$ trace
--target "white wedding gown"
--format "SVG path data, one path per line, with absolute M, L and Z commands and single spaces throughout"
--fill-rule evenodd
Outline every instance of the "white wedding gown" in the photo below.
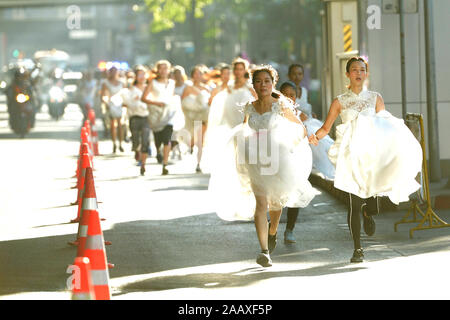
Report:
M 208 119 L 208 126 L 205 135 L 203 153 L 201 161 L 201 166 L 204 173 L 211 173 L 212 169 L 217 161 L 215 158 L 219 155 L 227 142 L 225 138 L 229 136 L 232 128 L 243 123 L 244 118 L 243 107 L 249 102 L 255 99 L 250 90 L 249 84 L 237 89 L 234 88 L 234 83 L 230 83 L 229 88 L 221 91 L 215 96 L 211 104 Z
M 317 193 L 308 180 L 311 171 L 312 163 L 311 150 L 301 125 L 288 120 L 283 115 L 282 107 L 294 108 L 287 99 L 282 98 L 272 105 L 272 110 L 260 115 L 250 103 L 244 107 L 244 115 L 249 115 L 248 122 L 239 124 L 230 131 L 225 146 L 216 158 L 215 170 L 211 175 L 209 187 L 211 198 L 216 207 L 216 211 L 219 217 L 225 220 L 249 220 L 253 219 L 256 204 L 255 196 L 266 196 L 271 210 L 279 210 L 286 206 L 293 207 L 306 207 Z
M 192 138 L 194 133 L 195 122 L 197 122 L 200 127 L 202 122 L 207 122 L 209 109 L 208 103 L 210 95 L 210 92 L 206 90 L 201 90 L 199 94 L 196 95 L 192 94 L 187 95 L 181 102 L 183 111 L 185 116 L 185 129 L 189 131 Z
M 342 107 L 340 115 L 342 122 L 336 129 L 336 140 L 329 151 L 329 158 L 336 166 L 336 172 L 334 182 L 335 187 L 363 198 L 368 198 L 374 196 L 388 196 L 392 202 L 396 204 L 409 200 L 409 195 L 419 189 L 420 185 L 415 179 L 422 166 L 422 151 L 419 143 L 401 119 L 395 117 L 385 110 L 376 113 L 376 107 L 377 93 L 365 90 L 359 94 L 349 91 L 337 97 Z

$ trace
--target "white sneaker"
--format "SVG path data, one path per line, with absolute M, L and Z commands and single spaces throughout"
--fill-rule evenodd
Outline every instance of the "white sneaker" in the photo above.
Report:
M 259 253 L 257 257 L 256 262 L 263 267 L 271 267 L 272 265 L 272 261 L 269 254 L 266 254 L 262 252 L 260 253 Z

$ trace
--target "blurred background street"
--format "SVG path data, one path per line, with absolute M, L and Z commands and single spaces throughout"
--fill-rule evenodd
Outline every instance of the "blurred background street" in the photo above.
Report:
M 272 256 L 274 267 L 263 269 L 254 262 L 260 249 L 253 222 L 223 221 L 216 215 L 215 205 L 208 192 L 210 175 L 197 167 L 198 147 L 192 149 L 179 138 L 179 151 L 170 153 L 167 166 L 170 174 L 162 174 L 161 151 L 155 147 L 154 131 L 150 135 L 150 153 L 144 164 L 146 174 L 140 174 L 139 155 L 131 143 L 130 112 L 124 111 L 119 121 L 124 133 L 118 140 L 124 151 L 117 151 L 111 133 L 112 118 L 104 84 L 113 78 L 128 90 L 135 84 L 134 66 L 144 67 L 146 80 L 157 77 L 157 62 L 163 59 L 182 70 L 180 87 L 173 68 L 169 72 L 178 89 L 195 85 L 195 70 L 201 70 L 201 84 L 211 92 L 220 87 L 223 67 L 231 71 L 231 80 L 236 81 L 231 61 L 238 57 L 247 61 L 250 71 L 257 64 L 270 64 L 279 72 L 280 83 L 289 80 L 289 65 L 302 71 L 296 88 L 306 91 L 311 117 L 323 122 L 335 97 L 346 90 L 345 63 L 355 54 L 368 60 L 370 77 L 365 87 L 382 94 L 387 109 L 396 117 L 406 119 L 408 113 L 422 114 L 433 207 L 440 218 L 450 223 L 450 125 L 449 54 L 450 1 L 410 0 L 400 3 L 394 0 L 194 0 L 185 1 L 142 0 L 0 0 L 0 299 L 69 299 L 67 266 L 73 264 L 76 249 L 66 243 L 76 240 L 78 225 L 69 221 L 77 216 L 77 196 L 75 172 L 80 145 L 80 131 L 91 109 L 95 112 L 99 154 L 93 161 L 95 185 L 104 236 L 112 245 L 106 247 L 108 261 L 116 265 L 109 271 L 112 299 L 449 299 L 450 228 L 415 231 L 412 239 L 408 231 L 417 224 L 403 224 L 394 232 L 394 224 L 405 215 L 412 202 L 395 206 L 388 202 L 376 218 L 376 234 L 370 238 L 362 232 L 365 260 L 362 264 L 349 264 L 353 246 L 347 224 L 347 206 L 336 189 L 324 187 L 331 182 L 314 172 L 311 181 L 319 193 L 308 207 L 301 209 L 294 232 L 297 243 L 287 244 L 282 241 L 287 221 L 284 211 L 278 231 L 278 245 Z M 337 121 L 330 134 L 334 140 Z

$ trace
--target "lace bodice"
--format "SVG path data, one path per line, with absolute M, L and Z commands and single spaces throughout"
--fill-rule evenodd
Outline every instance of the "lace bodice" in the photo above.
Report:
M 279 99 L 278 101 L 273 103 L 270 110 L 262 114 L 259 114 L 254 107 L 252 103 L 248 103 L 244 108 L 244 114 L 249 116 L 248 120 L 248 124 L 252 129 L 257 130 L 264 129 L 268 129 L 271 119 L 275 116 L 284 116 L 283 109 L 288 108 L 294 109 L 292 104 L 290 104 L 287 100 Z
M 349 89 L 344 93 L 337 97 L 342 107 L 341 113 L 340 115 L 343 122 L 346 122 L 354 117 L 361 112 L 365 110 L 368 112 L 375 112 L 378 93 L 372 91 L 364 90 L 358 94 L 355 93 Z

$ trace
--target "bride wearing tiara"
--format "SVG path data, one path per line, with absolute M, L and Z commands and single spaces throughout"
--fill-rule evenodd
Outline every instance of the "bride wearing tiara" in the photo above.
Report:
M 265 267 L 271 266 L 272 262 L 269 254 L 275 249 L 277 229 L 283 207 L 287 206 L 298 207 L 306 207 L 316 194 L 316 190 L 312 187 L 308 180 L 312 165 L 312 157 L 306 134 L 306 130 L 299 118 L 294 114 L 294 106 L 290 101 L 273 91 L 278 77 L 276 71 L 270 66 L 262 66 L 253 70 L 252 79 L 253 86 L 258 97 L 256 101 L 246 104 L 242 109 L 243 122 L 229 131 L 227 146 L 216 159 L 215 167 L 218 168 L 211 175 L 209 190 L 215 205 L 217 214 L 224 220 L 251 220 L 253 217 L 262 252 L 257 257 L 257 263 Z M 270 213 L 270 225 L 269 227 L 266 212 Z

